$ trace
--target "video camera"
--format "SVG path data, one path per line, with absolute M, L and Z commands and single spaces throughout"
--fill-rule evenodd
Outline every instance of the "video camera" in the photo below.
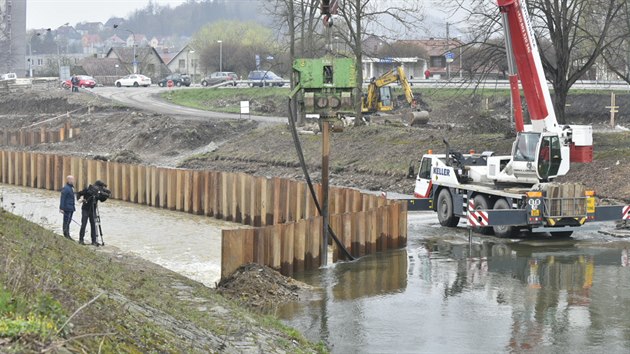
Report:
M 88 200 L 94 197 L 96 201 L 104 202 L 111 197 L 111 191 L 108 189 L 106 184 L 99 180 L 97 180 L 93 185 L 89 185 L 86 192 L 86 199 Z

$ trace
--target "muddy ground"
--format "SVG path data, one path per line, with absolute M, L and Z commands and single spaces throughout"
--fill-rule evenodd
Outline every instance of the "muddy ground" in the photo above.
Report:
M 260 126 L 255 122 L 231 120 L 196 121 L 129 109 L 89 93 L 71 94 L 65 90 L 55 89 L 3 96 L 0 100 L 0 128 L 18 128 L 54 118 L 45 125 L 59 128 L 65 121 L 67 111 L 72 125 L 81 129 L 80 135 L 67 142 L 34 146 L 31 150 L 54 151 L 82 155 L 98 156 L 128 162 L 142 162 L 151 164 L 245 172 L 258 175 L 302 178 L 292 139 L 286 125 Z M 417 167 L 417 161 L 427 150 L 442 151 L 445 147 L 443 139 L 448 140 L 453 148 L 463 151 L 494 151 L 501 154 L 509 152 L 513 138 L 509 122 L 509 98 L 505 95 L 471 96 L 469 91 L 425 91 L 423 98 L 431 108 L 430 124 L 423 127 L 408 127 L 375 125 L 347 129 L 332 136 L 331 184 L 372 190 L 412 193 L 414 183 L 406 178 L 409 166 Z M 575 164 L 566 179 L 579 181 L 594 187 L 599 195 L 605 198 L 630 199 L 630 187 L 624 176 L 630 175 L 630 133 L 621 131 L 613 132 L 605 126 L 609 119 L 604 107 L 609 99 L 607 94 L 583 94 L 570 95 L 567 111 L 571 123 L 591 123 L 599 133 L 595 134 L 595 164 Z M 315 181 L 319 180 L 321 146 L 319 135 L 306 134 L 300 136 L 311 173 Z M 621 105 L 617 123 L 629 126 L 630 107 Z M 623 100 L 628 95 L 618 95 L 618 103 Z
M 19 129 L 39 129 L 40 127 L 59 128 L 69 120 L 73 128 L 80 128 L 80 134 L 66 142 L 51 144 L 40 144 L 29 149 L 39 151 L 62 152 L 86 156 L 99 156 L 124 162 L 139 162 L 162 165 L 174 165 L 187 156 L 214 150 L 221 144 L 257 127 L 257 123 L 248 121 L 214 120 L 205 122 L 172 117 L 165 115 L 144 112 L 120 106 L 88 93 L 70 95 L 67 90 L 54 89 L 46 92 L 34 91 L 27 95 L 19 94 L 4 96 L 0 101 L 0 128 Z

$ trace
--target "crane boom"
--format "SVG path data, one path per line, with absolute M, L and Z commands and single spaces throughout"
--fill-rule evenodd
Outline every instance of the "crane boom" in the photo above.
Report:
M 535 39 L 529 15 L 526 6 L 525 0 L 497 0 L 505 24 L 507 24 L 506 33 L 507 50 L 512 52 L 507 55 L 513 55 L 527 105 L 530 118 L 532 122 L 532 130 L 536 132 L 549 131 L 558 131 L 559 129 L 548 86 L 541 60 L 538 46 Z

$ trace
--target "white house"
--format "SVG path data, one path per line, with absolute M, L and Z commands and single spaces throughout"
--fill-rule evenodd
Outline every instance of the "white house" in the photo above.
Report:
M 199 67 L 199 52 L 189 45 L 187 45 L 178 52 L 171 59 L 167 64 L 168 68 L 174 73 L 185 73 L 189 75 L 193 78 L 193 82 L 198 82 L 197 77 L 202 74 Z

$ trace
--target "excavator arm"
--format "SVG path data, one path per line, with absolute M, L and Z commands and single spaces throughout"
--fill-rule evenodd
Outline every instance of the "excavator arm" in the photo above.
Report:
M 401 65 L 395 68 L 390 70 L 379 77 L 372 80 L 368 86 L 367 93 L 363 102 L 363 112 L 374 112 L 379 110 L 379 92 L 381 88 L 393 83 L 399 82 L 404 92 L 406 100 L 412 107 L 415 107 L 415 98 L 411 86 L 406 77 L 404 70 Z

